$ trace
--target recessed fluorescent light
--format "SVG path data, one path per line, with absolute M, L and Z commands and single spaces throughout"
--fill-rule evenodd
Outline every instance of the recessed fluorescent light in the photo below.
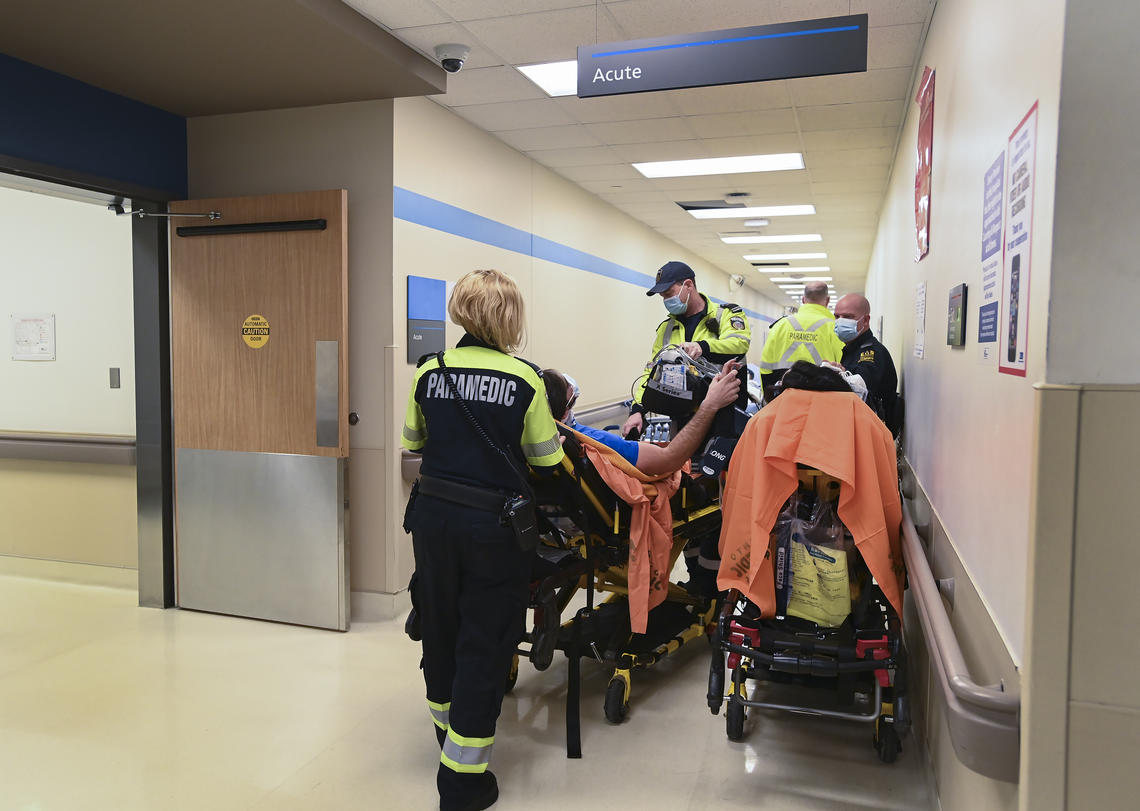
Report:
M 688 209 L 689 213 L 697 219 L 707 219 L 730 218 L 789 216 L 814 215 L 816 211 L 814 205 L 807 204 L 805 205 L 764 206 L 716 208 L 700 208 Z
M 729 244 L 787 243 L 804 242 L 821 242 L 823 237 L 819 234 L 799 234 L 797 235 L 766 235 L 721 237 L 722 241 Z
M 820 281 L 831 281 L 832 277 L 828 276 L 806 276 L 802 277 L 774 277 L 770 280 L 775 283 L 799 282 Z
M 770 222 L 766 219 L 753 219 L 751 220 L 747 220 L 742 223 L 743 226 L 748 227 L 760 227 L 767 226 Z
M 805 273 L 825 274 L 831 271 L 831 267 L 797 267 L 783 266 L 785 267 L 761 268 L 755 268 L 759 271 L 770 273 L 788 274 L 795 273 Z
M 804 169 L 802 153 L 781 153 L 779 154 L 756 155 L 701 159 L 632 163 L 633 167 L 647 178 L 680 177 Z M 746 216 L 765 216 L 761 213 L 743 215 Z
M 747 255 L 742 258 L 748 261 L 768 261 L 791 260 L 820 259 L 826 259 L 828 254 L 822 253 L 797 253 L 775 254 L 757 254 Z
M 564 96 L 577 94 L 577 65 L 576 60 L 521 66 L 518 69 L 550 96 Z

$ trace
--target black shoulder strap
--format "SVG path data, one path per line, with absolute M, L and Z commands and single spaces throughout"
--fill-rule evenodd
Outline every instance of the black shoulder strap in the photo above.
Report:
M 440 351 L 435 354 L 440 368 L 443 371 L 448 388 L 452 396 L 458 403 L 465 418 L 482 440 L 493 450 L 505 459 L 508 465 L 521 482 L 525 492 L 530 493 L 529 480 L 518 468 L 507 452 L 496 445 L 472 413 L 467 402 L 462 396 L 458 390 L 450 369 L 446 365 L 444 359 L 444 352 Z

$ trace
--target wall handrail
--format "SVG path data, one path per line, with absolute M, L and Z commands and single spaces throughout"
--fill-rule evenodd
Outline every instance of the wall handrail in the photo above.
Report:
M 970 769 L 986 776 L 1007 782 L 1017 783 L 1019 773 L 1021 697 L 1016 691 L 1005 691 L 999 686 L 980 686 L 972 677 L 944 605 L 915 525 L 907 509 L 903 509 L 902 549 L 910 587 L 937 680 L 946 708 L 951 741 L 958 759 Z
M 941 597 L 912 519 L 904 510 L 903 529 L 903 552 L 907 569 L 920 611 L 927 616 L 923 624 L 934 644 L 935 650 L 941 658 L 952 690 L 959 699 L 973 706 L 1001 713 L 1017 714 L 1020 710 L 1020 696 L 1015 692 L 1004 691 L 1000 686 L 981 686 L 970 677 L 969 670 L 946 611 L 942 606 Z
M 22 432 L 0 431 L 0 458 L 60 462 L 99 463 L 133 465 L 136 459 L 136 437 L 123 435 L 77 434 L 46 432 Z

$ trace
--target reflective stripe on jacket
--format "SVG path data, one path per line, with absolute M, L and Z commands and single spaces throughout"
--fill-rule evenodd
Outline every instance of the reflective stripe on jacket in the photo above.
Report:
M 762 372 L 767 373 L 790 368 L 796 361 L 803 360 L 819 365 L 824 361 L 839 362 L 845 346 L 835 333 L 833 314 L 820 304 L 805 303 L 794 315 L 790 315 L 775 323 L 769 331 L 763 348 L 759 365 Z

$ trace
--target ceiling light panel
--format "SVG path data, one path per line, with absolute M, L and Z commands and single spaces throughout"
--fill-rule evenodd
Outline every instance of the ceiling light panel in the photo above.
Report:
M 830 276 L 805 276 L 803 277 L 771 277 L 770 280 L 775 283 L 805 282 L 816 281 L 830 282 L 833 278 Z
M 682 177 L 793 170 L 799 170 L 804 168 L 802 153 L 777 153 L 779 154 L 741 156 L 687 160 L 646 162 L 631 164 L 647 178 Z M 768 216 L 762 213 L 742 215 L 745 216 Z
M 743 207 L 703 208 L 689 209 L 688 213 L 698 219 L 726 219 L 733 218 L 791 216 L 814 215 L 816 212 L 815 205 L 794 205 Z M 739 237 L 743 240 L 755 238 Z
M 777 261 L 792 260 L 825 259 L 829 256 L 827 253 L 819 252 L 821 253 L 798 253 L 776 254 L 758 254 L 748 255 L 743 258 L 749 261 Z
M 755 244 L 780 243 L 819 242 L 823 237 L 819 234 L 798 234 L 796 235 L 762 235 L 754 236 L 722 237 L 722 241 L 728 244 Z M 751 261 L 750 256 L 743 257 Z
M 577 94 L 577 65 L 576 60 L 563 61 L 523 66 L 517 68 L 550 96 L 569 96 Z

